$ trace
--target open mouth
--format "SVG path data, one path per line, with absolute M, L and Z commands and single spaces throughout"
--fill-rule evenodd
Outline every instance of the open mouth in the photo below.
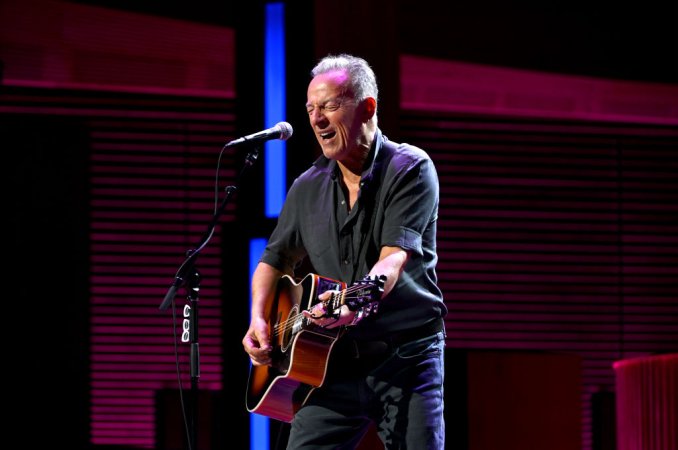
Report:
M 324 140 L 329 140 L 333 138 L 336 134 L 337 133 L 333 131 L 329 131 L 331 132 L 320 133 L 320 137 Z

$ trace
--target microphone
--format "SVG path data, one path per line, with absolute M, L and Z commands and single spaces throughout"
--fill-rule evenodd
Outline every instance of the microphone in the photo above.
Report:
M 246 143 L 257 143 L 275 139 L 287 140 L 293 133 L 293 128 L 288 122 L 278 122 L 275 126 L 265 130 L 239 138 L 227 143 L 225 147 L 230 147 Z

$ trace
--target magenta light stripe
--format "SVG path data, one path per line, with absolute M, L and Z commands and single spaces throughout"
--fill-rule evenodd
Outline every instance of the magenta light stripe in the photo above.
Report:
M 119 417 L 124 414 L 129 409 L 124 406 L 114 405 L 99 405 L 93 407 L 92 410 L 95 414 L 104 415 L 109 415 L 113 417 Z M 135 406 L 130 410 L 132 414 L 138 414 L 147 417 L 150 415 L 155 414 L 156 410 L 155 405 L 151 406 Z
M 208 113 L 179 113 L 155 111 L 128 111 L 122 112 L 118 109 L 112 109 L 104 108 L 100 109 L 86 108 L 43 107 L 32 106 L 30 107 L 9 107 L 0 105 L 0 113 L 46 114 L 66 117 L 71 116 L 93 118 L 109 118 L 113 117 L 155 120 L 198 120 L 211 121 L 220 119 L 225 122 L 234 120 L 230 115 L 219 115 Z
M 185 194 L 181 189 L 168 188 L 162 187 L 155 189 L 139 187 L 140 186 L 128 186 L 126 187 L 105 187 L 92 189 L 92 194 L 97 196 L 137 198 L 149 197 L 149 207 L 154 204 L 153 200 L 157 198 L 170 199 L 175 198 L 178 202 L 184 198 Z M 201 194 L 203 195 L 198 194 L 193 198 L 210 201 L 213 201 L 213 194 L 208 191 Z
M 170 362 L 165 364 L 159 363 L 149 363 L 145 364 L 141 363 L 133 364 L 135 363 L 122 364 L 117 362 L 115 363 L 94 363 L 90 364 L 90 369 L 94 372 L 105 372 L 127 377 L 137 377 L 140 373 L 148 371 L 171 371 L 175 366 Z M 201 367 L 201 377 L 209 381 L 215 381 L 218 379 L 220 368 L 218 365 L 212 365 L 206 364 Z
M 166 321 L 156 320 L 149 318 L 130 316 L 124 315 L 126 316 L 114 317 L 102 317 L 94 318 L 92 322 L 95 329 L 102 329 L 98 326 L 132 325 L 143 326 L 152 326 L 156 325 L 161 326 L 166 324 Z M 206 317 L 201 317 L 201 325 L 208 327 L 220 327 L 222 323 L 221 319 Z
M 171 266 L 175 261 L 170 255 L 136 255 L 133 262 L 130 262 L 129 256 L 124 254 L 116 254 L 106 253 L 92 255 L 92 262 L 99 264 L 108 264 L 129 263 L 131 268 L 138 264 L 147 264 L 151 262 L 159 264 L 160 267 L 167 266 Z M 216 270 L 214 264 L 218 258 L 218 253 L 206 249 L 204 254 L 201 255 L 201 261 L 208 263 L 207 266 L 211 267 L 211 270 Z M 173 232 L 182 232 L 182 225 L 177 225 Z M 144 228 L 148 228 L 152 229 L 153 225 L 152 223 L 140 228 L 140 230 L 145 231 Z M 184 232 L 194 234 L 187 226 Z M 195 236 L 200 235 L 196 232 Z
M 115 276 L 121 274 L 132 276 L 142 274 L 146 266 L 142 265 L 127 265 L 123 267 L 110 264 L 98 264 L 92 266 L 92 273 L 99 274 L 105 274 L 109 276 Z M 210 276 L 219 277 L 224 272 L 216 268 L 210 268 L 209 270 L 205 270 L 203 273 Z M 149 270 L 149 275 L 154 276 L 163 274 L 161 272 L 172 265 L 167 264 L 166 267 L 161 266 L 153 270 Z M 209 289 L 210 287 L 214 288 L 213 283 L 207 286 Z M 208 310 L 215 305 L 207 305 Z
M 93 208 L 137 208 L 164 209 L 173 210 L 179 207 L 202 210 L 204 211 L 213 206 L 213 202 L 208 200 L 200 201 L 195 200 L 187 202 L 180 202 L 164 199 L 159 199 L 155 201 L 147 200 L 135 200 L 122 198 L 118 199 L 112 199 L 102 198 L 100 199 L 92 199 L 89 205 Z
M 189 97 L 196 97 L 231 99 L 235 98 L 235 92 L 232 90 L 227 91 L 214 89 L 200 89 L 168 88 L 149 86 L 140 87 L 105 84 L 51 81 L 25 80 L 7 80 L 3 83 L 9 86 L 41 88 L 42 89 L 71 89 L 81 91 L 105 92 L 127 94 L 146 94 L 175 96 L 179 98 L 186 96 Z
M 92 232 L 92 237 L 102 242 L 119 242 L 123 245 L 134 245 L 135 242 L 143 242 L 149 244 L 165 244 L 172 245 L 177 243 L 175 235 L 155 233 L 155 234 L 150 233 L 136 234 L 128 233 L 120 229 L 113 233 Z M 215 243 L 218 244 L 220 240 L 216 238 Z
M 119 276 L 137 276 L 145 271 L 145 266 L 141 265 L 132 265 L 121 267 L 110 265 L 101 264 L 99 265 L 93 265 L 91 268 L 93 274 L 103 274 L 101 279 L 104 280 L 107 278 L 114 279 Z M 213 268 L 209 270 L 201 271 L 202 274 L 211 277 L 219 277 L 224 273 L 216 268 Z M 172 266 L 168 265 L 165 267 L 160 266 L 160 267 L 149 272 L 150 276 L 162 275 L 162 270 Z M 213 289 L 217 287 L 207 285 L 208 291 L 211 286 Z M 212 308 L 208 306 L 207 308 L 208 312 Z M 218 291 L 213 291 L 213 295 Z
M 93 143 L 92 149 L 96 150 L 104 156 L 110 156 L 114 153 L 119 152 L 123 153 L 135 151 L 145 151 L 150 158 L 164 157 L 170 160 L 177 160 L 181 158 L 199 160 L 206 164 L 215 157 L 215 145 L 219 148 L 218 144 L 222 143 L 222 139 L 217 139 L 208 135 L 196 135 L 190 144 L 191 152 L 187 154 L 187 145 L 183 142 L 176 142 L 176 139 L 181 138 L 185 131 L 179 127 L 175 129 L 168 127 L 167 131 L 145 132 L 147 130 L 141 130 L 134 132 L 120 132 L 114 131 L 103 133 L 92 133 L 92 139 L 103 139 Z M 226 154 L 226 158 L 233 159 L 233 155 Z M 224 132 L 222 127 L 218 132 Z
M 412 55 L 400 55 L 401 109 L 436 111 L 520 117 L 575 119 L 591 121 L 624 122 L 653 124 L 678 125 L 678 89 L 675 85 L 599 79 L 588 77 L 541 73 L 532 71 L 440 60 Z
M 113 307 L 102 307 L 98 306 L 94 308 L 99 316 L 113 317 L 117 314 L 121 319 L 130 318 L 144 314 L 150 314 L 152 311 L 152 307 L 127 308 L 127 311 L 118 311 Z M 205 317 L 206 325 L 215 325 L 220 326 L 222 319 L 221 314 L 218 308 L 213 307 L 205 309 L 205 315 L 200 317 Z
M 116 345 L 121 345 L 128 344 L 132 347 L 136 342 L 138 345 L 138 339 L 136 336 L 114 335 L 100 335 L 96 336 L 93 336 L 91 340 L 94 346 L 101 347 L 101 351 L 106 351 Z M 172 341 L 169 337 L 161 336 L 151 336 L 144 336 L 144 345 L 160 350 L 162 349 L 157 347 L 163 347 L 171 343 Z M 205 336 L 201 341 L 210 346 L 214 346 L 220 343 L 220 337 L 215 337 Z
M 175 226 L 181 226 L 186 220 L 186 215 L 167 210 L 165 211 L 130 210 L 124 214 L 119 211 L 113 210 L 107 211 L 92 211 L 91 216 L 92 219 L 119 219 L 124 221 L 135 220 L 144 220 L 152 226 L 153 223 L 164 221 L 170 221 L 177 222 Z M 196 221 L 207 219 L 211 216 L 200 212 L 196 212 L 190 217 L 195 217 Z M 232 217 L 232 215 L 227 214 L 226 217 Z M 190 226 L 186 223 L 186 227 Z M 227 213 L 230 211 L 227 209 Z
M 125 253 L 129 255 L 157 253 L 164 257 L 168 255 L 180 253 L 185 250 L 185 247 L 178 244 L 172 245 L 154 245 L 156 246 L 137 244 L 119 244 L 111 243 L 101 244 L 93 243 L 90 250 L 103 253 L 113 253 L 118 254 Z M 131 257 L 129 261 L 134 261 Z
M 174 362 L 173 355 L 164 355 L 159 352 L 163 346 L 139 345 L 139 349 L 132 345 L 106 345 L 96 344 L 92 346 L 98 353 L 91 357 L 91 362 L 109 362 L 116 361 L 124 363 L 165 362 Z M 209 349 L 205 349 L 205 352 L 201 353 L 205 360 L 205 364 L 219 366 L 221 350 L 216 344 L 219 342 L 213 339 Z M 164 342 L 164 346 L 172 342 Z M 210 341 L 206 338 L 206 344 Z
M 98 436 L 102 439 L 106 439 L 110 442 L 114 442 L 113 439 L 125 439 L 125 441 L 120 440 L 118 443 L 124 442 L 130 438 L 135 438 L 137 442 L 142 442 L 146 439 L 153 436 L 153 429 L 116 428 L 97 428 L 92 430 L 94 431 L 96 436 Z
M 133 408 L 138 406 L 147 407 L 154 407 L 154 403 L 155 401 L 153 397 L 145 398 L 136 398 L 132 397 L 128 398 L 112 397 L 96 397 L 96 404 L 99 406 L 113 406 L 122 407 L 127 406 Z M 117 424 L 104 423 L 102 424 L 97 424 L 97 426 L 105 427 L 106 426 L 117 426 Z M 150 426 L 147 424 L 142 424 L 139 426 Z
M 92 327 L 92 332 L 99 334 L 126 334 L 141 335 L 141 336 L 149 334 L 163 334 L 167 332 L 167 324 L 160 324 L 152 326 L 145 326 L 141 327 L 137 326 L 98 326 L 96 325 Z M 216 336 L 220 335 L 220 330 L 212 330 L 207 328 L 201 331 L 206 337 L 211 335 Z
M 100 148 L 93 148 L 100 153 L 92 155 L 91 161 L 102 163 L 110 163 L 114 165 L 117 163 L 128 163 L 130 159 L 129 154 L 135 152 L 145 152 L 144 158 L 149 167 L 166 165 L 180 167 L 190 161 L 181 152 L 185 151 L 185 147 L 177 147 L 174 149 L 177 154 L 173 156 L 171 145 L 167 153 L 159 154 L 154 154 L 151 152 L 161 150 L 162 144 L 150 144 L 146 145 L 132 144 L 108 144 L 97 146 Z
M 102 175 L 98 177 L 100 186 L 110 186 L 139 187 L 151 186 L 158 188 L 166 186 L 174 188 L 176 184 L 172 179 L 158 178 L 147 178 L 148 174 L 141 173 L 137 176 L 128 176 L 122 179 L 119 175 L 116 177 Z M 213 187 L 214 180 L 206 177 L 192 179 L 189 185 L 198 188 L 208 188 Z M 232 170 L 223 170 L 222 174 L 228 178 L 235 177 L 236 171 Z
M 114 351 L 108 354 L 99 354 L 91 358 L 91 362 L 95 364 L 115 363 L 132 364 L 157 363 L 157 364 L 174 363 L 174 358 L 169 356 L 159 355 L 155 354 L 159 348 L 150 348 L 145 351 L 141 351 L 119 354 Z M 221 352 L 217 349 L 213 349 L 209 352 L 201 353 L 201 360 L 206 366 L 211 368 L 214 372 L 214 368 L 218 368 L 221 362 Z M 97 350 L 101 351 L 103 350 L 97 347 Z
M 191 170 L 181 167 L 141 167 L 129 165 L 106 165 L 104 166 L 96 166 L 92 168 L 92 174 L 103 174 L 108 177 L 116 174 L 120 177 L 120 181 L 129 179 L 134 180 L 130 175 L 148 176 L 154 175 L 173 176 L 185 176 L 189 174 L 194 178 L 197 177 L 204 178 L 197 183 L 209 181 L 209 177 L 214 175 L 213 171 L 197 168 Z M 186 184 L 192 186 L 195 181 L 187 181 Z M 167 180 L 160 181 L 161 185 L 168 182 Z M 232 169 L 229 173 L 235 173 Z
M 157 385 L 157 389 L 168 383 L 172 384 L 176 382 L 176 374 L 170 372 L 169 367 L 163 369 L 162 373 L 146 373 L 132 372 L 128 373 L 108 372 L 92 372 L 91 376 L 93 380 L 121 380 L 122 386 L 128 381 L 150 381 L 155 380 L 162 383 Z M 210 377 L 206 376 L 204 380 L 201 378 L 201 386 L 205 381 L 204 387 L 209 389 L 211 382 L 214 387 L 220 385 L 218 373 L 213 376 L 210 373 Z M 123 398 L 121 399 L 111 399 L 110 404 L 118 404 L 122 405 L 127 404 L 124 402 L 131 402 L 128 404 L 135 404 L 129 399 Z M 105 402 L 104 399 L 98 399 L 97 403 Z
M 120 444 L 129 445 L 135 445 L 147 448 L 151 448 L 154 444 L 155 440 L 151 438 L 145 439 L 135 439 L 128 437 L 117 439 L 119 438 L 103 437 L 98 437 L 92 440 L 93 443 L 99 445 L 116 445 Z
M 122 394 L 127 395 L 131 398 L 147 398 L 149 393 L 139 390 L 135 390 L 123 389 L 125 390 L 117 389 L 92 389 L 92 395 L 101 398 L 105 398 L 107 397 L 114 398 Z
M 137 286 L 133 287 L 127 286 L 92 286 L 91 293 L 95 296 L 100 297 L 104 295 L 110 295 L 110 298 L 114 299 L 118 296 L 147 296 L 150 298 L 156 298 L 162 292 L 162 288 L 159 284 L 157 287 L 153 287 Z
M 166 152 L 160 144 L 150 147 L 143 147 L 148 149 L 152 148 L 160 153 L 170 153 L 175 152 L 185 154 L 186 144 L 173 145 L 176 138 L 182 136 L 185 131 L 180 124 L 173 125 L 169 124 L 163 130 L 153 129 L 147 129 L 143 123 L 135 125 L 112 121 L 105 124 L 109 126 L 121 126 L 119 130 L 109 130 L 93 131 L 90 135 L 95 141 L 93 148 L 102 149 L 109 145 L 115 146 L 120 145 L 128 147 L 132 145 L 146 145 L 160 142 L 168 145 Z M 196 156 L 200 155 L 205 158 L 213 157 L 215 152 L 214 144 L 223 143 L 224 125 L 205 123 L 200 126 L 193 127 L 192 131 L 201 133 L 195 135 L 190 144 Z M 115 143 L 120 140 L 133 142 Z M 223 155 L 232 159 L 234 155 Z M 204 106 L 197 103 L 198 108 Z M 99 140 L 108 140 L 100 143 Z M 199 147 L 203 151 L 198 151 Z
M 106 307 L 100 306 L 95 306 L 97 313 L 103 315 L 112 315 L 117 314 L 121 317 L 135 316 L 139 314 L 140 311 L 149 312 L 151 311 L 145 311 L 146 306 L 130 307 L 121 307 L 119 308 L 115 306 Z M 201 317 L 214 318 L 217 320 L 221 320 L 221 314 L 219 309 L 215 307 L 211 307 L 202 309 L 201 310 Z M 152 305 L 148 306 L 152 308 Z
M 110 284 L 113 291 L 117 288 L 121 281 L 125 280 L 130 285 L 139 286 L 160 285 L 164 285 L 162 277 L 156 277 L 153 275 L 146 277 L 141 276 L 137 273 L 129 273 L 120 275 L 112 274 L 107 276 L 97 275 L 92 275 L 92 281 L 93 281 L 100 285 Z M 210 291 L 210 286 L 206 286 L 206 295 L 215 294 L 218 292 Z M 213 273 L 217 274 L 221 272 L 215 269 Z
M 154 412 L 148 414 L 125 414 L 124 416 L 109 414 L 93 414 L 91 417 L 93 421 L 101 422 L 118 421 L 122 423 L 126 421 L 133 422 L 146 422 L 154 420 Z

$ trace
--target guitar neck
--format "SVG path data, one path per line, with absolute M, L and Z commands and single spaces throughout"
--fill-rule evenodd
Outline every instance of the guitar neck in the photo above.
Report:
M 343 290 L 332 296 L 329 302 L 329 306 L 333 310 L 337 309 L 344 305 L 348 306 L 350 310 L 354 311 L 364 306 L 380 300 L 383 293 L 383 288 L 386 278 L 384 275 L 378 276 L 366 277 Z

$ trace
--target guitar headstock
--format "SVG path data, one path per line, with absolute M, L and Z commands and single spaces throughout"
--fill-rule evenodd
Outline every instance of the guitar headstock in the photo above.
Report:
M 380 300 L 384 290 L 384 285 L 387 278 L 385 275 L 367 275 L 360 280 L 354 283 L 353 285 L 346 289 L 343 300 L 344 304 L 348 306 L 349 310 L 355 311 L 366 305 Z

